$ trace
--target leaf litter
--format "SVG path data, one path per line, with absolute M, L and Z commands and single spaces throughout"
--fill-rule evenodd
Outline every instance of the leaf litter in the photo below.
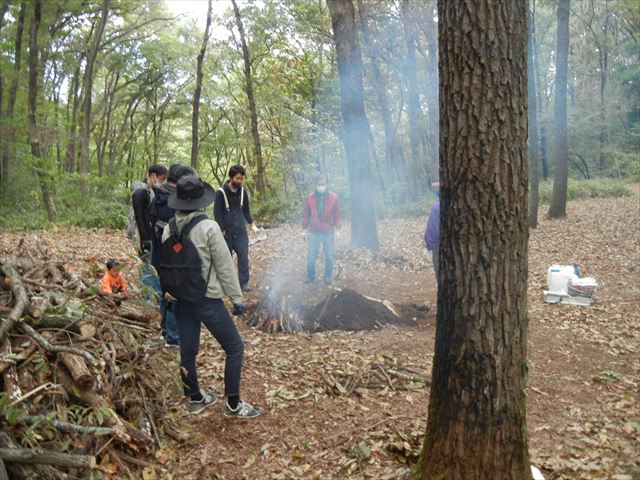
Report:
M 191 439 L 187 442 L 166 441 L 174 453 L 163 457 L 163 465 L 176 478 L 264 479 L 407 478 L 418 455 L 425 428 L 435 329 L 436 290 L 433 268 L 423 255 L 421 239 L 426 219 L 399 219 L 379 221 L 381 248 L 378 254 L 349 247 L 349 234 L 344 230 L 336 240 L 335 286 L 352 288 L 361 294 L 415 307 L 416 325 L 386 327 L 377 331 L 270 334 L 250 328 L 238 319 L 246 347 L 242 386 L 244 399 L 266 406 L 266 413 L 254 421 L 240 422 L 222 417 L 222 409 L 214 407 L 194 420 L 177 407 L 171 409 L 172 424 Z M 637 280 L 640 266 L 638 195 L 631 198 L 570 201 L 566 219 L 550 221 L 541 216 L 538 228 L 530 233 L 529 268 L 529 375 L 527 405 L 531 462 L 542 470 L 546 479 L 634 479 L 639 474 L 640 422 L 637 391 L 640 378 L 640 286 Z M 321 284 L 304 285 L 306 247 L 299 227 L 288 225 L 269 230 L 268 240 L 250 247 L 254 290 L 246 300 L 253 311 L 266 291 L 277 286 L 285 291 L 289 301 L 316 305 L 331 289 Z M 38 237 L 59 255 L 85 262 L 131 251 L 120 233 L 79 230 L 42 232 Z M 599 284 L 592 307 L 545 304 L 542 299 L 548 265 L 577 263 L 583 276 L 594 276 Z M 205 332 L 199 360 L 200 384 L 222 390 L 224 357 L 216 343 Z M 0 244 L 5 252 L 17 237 L 2 234 Z

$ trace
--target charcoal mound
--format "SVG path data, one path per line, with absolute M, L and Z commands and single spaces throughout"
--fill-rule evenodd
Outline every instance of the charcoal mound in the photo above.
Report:
M 322 300 L 306 313 L 304 330 L 314 332 L 333 330 L 339 330 L 354 331 L 379 329 L 387 325 L 398 324 L 406 325 L 415 323 L 411 320 L 405 319 L 391 303 L 364 296 L 351 289 L 336 289 L 331 292 Z

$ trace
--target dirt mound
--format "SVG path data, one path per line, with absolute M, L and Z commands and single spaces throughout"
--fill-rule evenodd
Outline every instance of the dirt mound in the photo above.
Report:
M 314 332 L 332 330 L 346 330 L 353 331 L 377 329 L 390 324 L 413 324 L 410 319 L 405 319 L 391 303 L 364 296 L 350 289 L 333 290 L 305 316 L 305 330 Z

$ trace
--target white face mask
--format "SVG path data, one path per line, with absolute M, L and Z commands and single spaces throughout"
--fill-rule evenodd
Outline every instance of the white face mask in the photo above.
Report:
M 320 193 L 324 193 L 326 192 L 327 188 L 326 186 L 317 186 L 316 189 L 317 192 Z

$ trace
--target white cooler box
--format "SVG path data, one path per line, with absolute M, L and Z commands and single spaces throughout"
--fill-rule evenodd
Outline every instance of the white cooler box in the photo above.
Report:
M 579 278 L 576 267 L 569 265 L 553 265 L 548 268 L 547 277 L 547 286 L 548 290 L 544 291 L 544 300 L 548 303 L 562 303 L 589 306 L 592 302 L 592 297 L 597 285 L 595 278 L 589 277 Z

